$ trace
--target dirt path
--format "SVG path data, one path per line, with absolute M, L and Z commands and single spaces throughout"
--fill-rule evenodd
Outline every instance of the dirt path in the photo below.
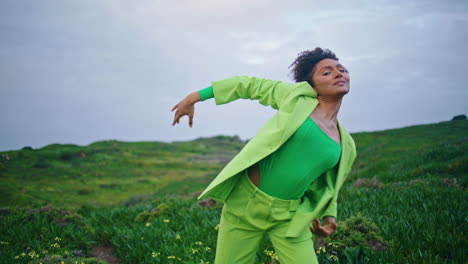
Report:
M 115 250 L 111 247 L 109 247 L 99 246 L 93 245 L 91 249 L 91 255 L 99 260 L 107 262 L 109 264 L 120 264 L 119 259 L 113 255 L 114 251 Z

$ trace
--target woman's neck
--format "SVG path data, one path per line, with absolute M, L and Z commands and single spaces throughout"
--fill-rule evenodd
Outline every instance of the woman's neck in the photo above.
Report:
M 311 115 L 314 119 L 315 120 L 319 120 L 322 122 L 331 126 L 336 126 L 337 124 L 337 116 L 341 105 L 342 99 L 343 98 L 337 99 L 328 97 L 324 97 L 318 96 L 318 100 L 319 102 L 315 109 L 314 110 Z

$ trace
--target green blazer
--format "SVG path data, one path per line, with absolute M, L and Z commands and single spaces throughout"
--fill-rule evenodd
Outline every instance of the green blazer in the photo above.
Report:
M 198 199 L 210 197 L 220 202 L 225 202 L 243 171 L 259 161 L 280 147 L 300 126 L 309 116 L 318 104 L 317 93 L 307 82 L 302 82 L 293 84 L 247 76 L 236 76 L 212 83 L 215 102 L 218 106 L 241 98 L 246 99 L 258 99 L 261 104 L 272 107 L 278 111 L 228 164 L 221 171 L 201 194 Z M 317 178 L 306 192 L 299 207 L 291 220 L 286 237 L 297 237 L 306 227 L 310 225 L 314 218 L 321 218 L 327 216 L 337 217 L 337 200 L 339 191 L 351 169 L 356 156 L 356 150 L 354 141 L 349 133 L 338 123 L 342 149 L 340 159 L 336 166 L 330 169 Z

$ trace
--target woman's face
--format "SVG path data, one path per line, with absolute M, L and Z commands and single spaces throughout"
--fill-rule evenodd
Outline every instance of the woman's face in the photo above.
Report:
M 312 73 L 312 79 L 314 84 L 314 88 L 318 95 L 323 96 L 337 96 L 341 97 L 348 93 L 350 89 L 350 80 L 347 69 L 339 63 L 339 61 L 331 59 L 324 59 L 317 63 Z

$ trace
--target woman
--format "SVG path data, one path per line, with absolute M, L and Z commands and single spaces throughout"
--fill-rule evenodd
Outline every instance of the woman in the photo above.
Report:
M 259 244 L 264 233 L 268 234 L 282 264 L 318 263 L 311 238 L 313 233 L 319 236 L 328 236 L 336 230 L 337 203 L 338 193 L 351 168 L 356 156 L 355 144 L 351 136 L 338 122 L 337 117 L 343 97 L 350 91 L 350 80 L 347 69 L 340 64 L 335 54 L 328 50 L 317 48 L 311 51 L 303 51 L 291 65 L 296 84 L 292 84 L 246 76 L 239 76 L 213 82 L 211 87 L 190 94 L 171 110 L 176 110 L 173 125 L 178 124 L 184 115 L 189 116 L 189 126 L 193 125 L 194 103 L 214 97 L 216 104 L 224 104 L 240 98 L 249 99 L 258 99 L 261 104 L 269 105 L 278 110 L 275 116 L 268 121 L 255 137 L 250 140 L 238 155 L 234 157 L 204 191 L 198 199 L 209 197 L 224 203 L 219 229 L 215 263 L 253 263 Z M 323 219 L 323 226 L 319 219 Z

